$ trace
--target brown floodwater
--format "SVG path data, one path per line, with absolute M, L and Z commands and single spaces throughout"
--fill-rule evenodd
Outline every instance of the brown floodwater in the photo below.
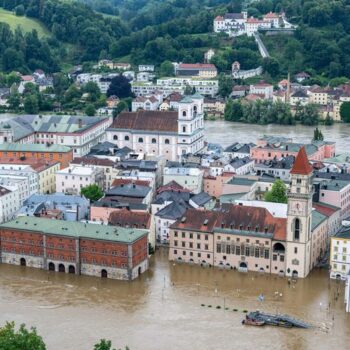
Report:
M 344 312 L 344 282 L 330 281 L 326 270 L 315 270 L 308 278 L 289 284 L 286 278 L 255 273 L 242 274 L 236 271 L 200 267 L 168 262 L 166 249 L 162 249 L 152 258 L 149 271 L 133 282 L 127 282 L 56 273 L 23 267 L 0 264 L 0 323 L 10 320 L 36 327 L 50 350 L 72 349 L 77 350 L 90 350 L 100 338 L 111 339 L 116 348 L 129 346 L 131 350 L 184 349 L 280 349 L 347 349 L 350 342 L 350 315 Z M 274 327 L 251 327 L 242 325 L 243 311 L 256 309 L 272 312 L 286 313 L 312 323 L 314 329 L 286 329 Z M 257 298 L 263 292 L 266 301 L 260 302 Z

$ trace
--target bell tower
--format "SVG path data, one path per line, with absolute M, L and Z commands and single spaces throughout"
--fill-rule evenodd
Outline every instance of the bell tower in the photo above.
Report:
M 310 164 L 304 146 L 299 151 L 290 173 L 291 177 L 290 189 L 288 195 L 287 230 L 287 235 L 286 239 L 287 243 L 286 260 L 286 276 L 306 277 L 311 270 L 310 261 L 311 251 L 312 203 L 313 189 L 312 185 L 313 169 Z

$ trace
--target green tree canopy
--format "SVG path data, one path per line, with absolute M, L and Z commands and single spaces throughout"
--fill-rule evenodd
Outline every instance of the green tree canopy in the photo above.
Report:
M 316 129 L 314 131 L 313 141 L 323 141 L 324 139 L 324 137 L 321 131 L 322 130 L 317 129 L 319 128 L 317 126 Z
M 269 202 L 282 203 L 287 203 L 288 198 L 287 197 L 287 191 L 286 186 L 282 180 L 278 179 L 274 182 L 274 183 L 271 190 L 265 193 L 265 201 Z
M 29 95 L 27 95 L 24 100 L 24 111 L 29 114 L 36 114 L 39 112 L 39 108 L 38 99 L 37 95 L 33 94 Z
M 344 122 L 349 123 L 350 121 L 350 102 L 348 101 L 346 101 L 342 103 L 340 109 L 340 114 L 341 118 Z
M 30 330 L 26 329 L 25 325 L 23 324 L 16 331 L 14 322 L 11 322 L 0 328 L 0 349 L 3 350 L 46 350 L 46 347 L 41 336 L 38 335 L 35 328 L 31 328 Z
M 163 77 L 170 77 L 174 76 L 174 66 L 171 61 L 165 60 L 167 61 L 162 62 L 160 66 L 160 75 Z
M 96 112 L 96 110 L 93 104 L 89 104 L 85 107 L 85 111 L 84 109 L 86 115 L 89 116 L 94 116 Z
M 94 202 L 95 201 L 96 201 L 103 197 L 104 194 L 102 190 L 98 185 L 94 184 L 81 188 L 81 195 L 82 195 Z

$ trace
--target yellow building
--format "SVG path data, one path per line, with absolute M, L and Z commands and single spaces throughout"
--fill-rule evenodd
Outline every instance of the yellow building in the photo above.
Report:
M 330 273 L 330 278 L 333 278 L 345 280 L 347 275 L 350 273 L 350 226 L 344 226 L 335 236 L 331 237 L 330 258 L 330 264 L 331 268 Z
M 55 174 L 59 169 L 60 171 L 60 163 L 58 162 L 47 162 L 45 163 L 35 163 L 31 164 L 31 166 L 35 172 L 37 172 L 39 179 L 39 188 L 38 186 L 39 193 L 44 194 L 48 194 L 53 193 L 55 192 L 56 184 L 56 179 Z

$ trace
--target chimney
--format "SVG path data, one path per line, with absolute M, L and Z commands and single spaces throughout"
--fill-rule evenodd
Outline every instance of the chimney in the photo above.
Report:
M 83 127 L 82 119 L 80 117 L 78 120 L 78 127 L 81 128 Z

